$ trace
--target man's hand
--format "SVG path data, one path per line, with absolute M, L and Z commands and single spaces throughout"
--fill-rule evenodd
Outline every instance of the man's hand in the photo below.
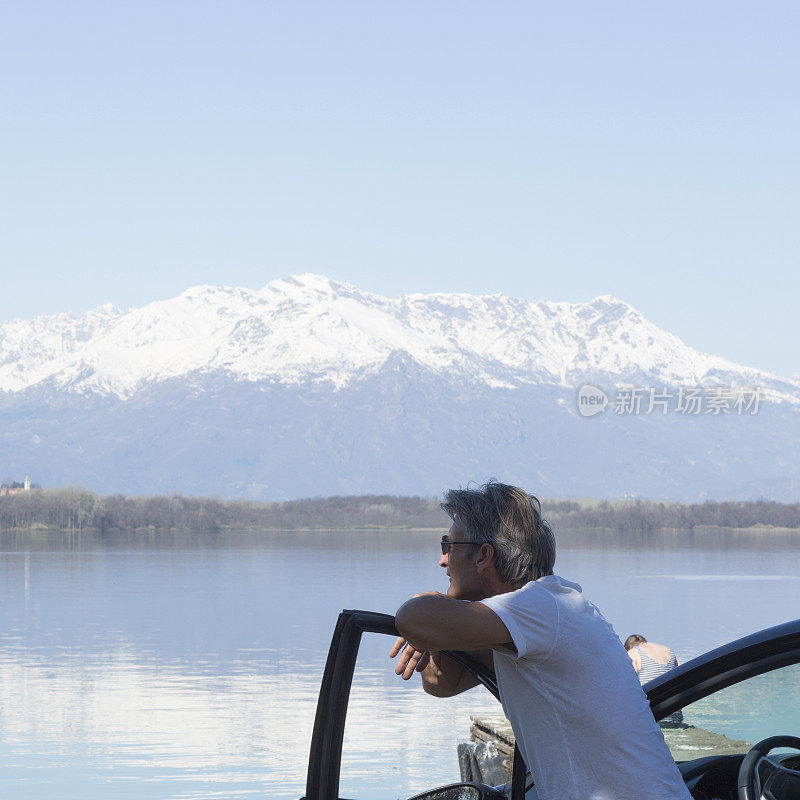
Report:
M 393 658 L 400 655 L 394 671 L 405 680 L 409 680 L 415 671 L 420 673 L 423 688 L 426 693 L 440 697 L 447 697 L 461 692 L 477 684 L 477 680 L 460 665 L 440 652 L 421 651 L 401 636 L 395 642 L 388 655 Z
M 413 676 L 414 671 L 422 672 L 428 664 L 430 660 L 430 654 L 426 651 L 419 651 L 403 637 L 398 637 L 396 640 L 389 653 L 390 658 L 394 658 L 399 654 L 401 654 L 396 664 L 395 669 L 396 674 L 402 676 L 403 680 L 408 680 Z
M 394 671 L 405 680 L 409 680 L 415 672 L 419 672 L 422 680 L 422 687 L 426 693 L 439 697 L 449 697 L 478 685 L 479 681 L 475 676 L 451 658 L 440 652 L 421 651 L 402 637 L 398 637 L 388 655 L 393 658 L 400 655 Z M 493 669 L 493 659 L 491 651 L 473 652 L 488 668 Z
M 430 661 L 430 653 L 418 650 L 402 636 L 397 638 L 389 653 L 390 658 L 395 658 L 402 650 L 402 654 L 395 667 L 395 673 L 402 676 L 403 680 L 409 680 L 413 675 L 414 671 L 422 672 Z M 439 592 L 434 590 L 418 593 L 412 597 L 420 597 L 426 595 L 444 596 Z

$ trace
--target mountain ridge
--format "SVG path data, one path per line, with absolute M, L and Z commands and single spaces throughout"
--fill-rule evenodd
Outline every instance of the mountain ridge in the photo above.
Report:
M 172 298 L 125 312 L 107 304 L 82 315 L 54 315 L 0 325 L 0 460 L 5 474 L 29 474 L 45 487 L 81 484 L 101 493 L 156 494 L 175 492 L 270 501 L 325 495 L 385 494 L 434 496 L 449 486 L 494 477 L 546 495 L 608 498 L 647 497 L 682 501 L 767 498 L 797 503 L 800 472 L 800 383 L 691 349 L 623 301 L 606 294 L 585 303 L 521 300 L 500 295 L 410 294 L 391 299 L 309 274 L 272 281 L 262 288 L 195 286 Z M 760 403 L 716 412 L 711 403 L 714 388 L 761 390 Z M 701 387 L 707 405 L 688 414 L 679 409 L 681 388 Z M 654 389 L 640 409 L 620 405 L 624 386 Z M 580 405 L 581 387 L 608 402 L 590 408 Z M 673 397 L 661 412 L 651 401 L 663 386 Z
M 521 300 L 498 294 L 414 293 L 388 298 L 311 273 L 271 281 L 259 290 L 238 287 L 202 285 L 190 287 L 175 297 L 125 311 L 107 303 L 80 316 L 65 313 L 0 324 L 0 392 L 11 394 L 37 388 L 127 399 L 150 386 L 176 378 L 192 380 L 219 373 L 237 381 L 279 383 L 286 385 L 326 384 L 336 390 L 377 372 L 394 353 L 402 353 L 432 372 L 452 372 L 471 382 L 494 388 L 511 388 L 533 384 L 568 386 L 591 380 L 615 384 L 647 380 L 656 385 L 694 385 L 763 386 L 767 398 L 800 403 L 800 383 L 692 349 L 673 334 L 658 328 L 633 307 L 607 293 L 584 303 Z

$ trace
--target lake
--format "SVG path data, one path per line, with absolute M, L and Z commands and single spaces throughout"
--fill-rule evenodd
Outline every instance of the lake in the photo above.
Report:
M 446 588 L 445 572 L 438 567 L 440 530 L 428 531 L 371 531 L 81 534 L 26 532 L 0 534 L 0 794 L 17 798 L 153 798 L 301 798 L 318 689 L 333 627 L 341 608 L 359 608 L 390 613 L 416 591 Z M 556 572 L 580 583 L 623 638 L 633 632 L 671 646 L 684 661 L 724 642 L 800 616 L 800 563 L 797 534 L 690 531 L 651 533 L 559 532 Z M 481 687 L 449 701 L 430 698 L 420 690 L 417 676 L 407 685 L 394 675 L 385 636 L 364 640 L 348 719 L 342 773 L 342 796 L 386 800 L 458 779 L 456 744 L 469 738 L 469 714 L 500 712 L 499 706 Z M 733 732 L 752 742 L 760 731 L 755 728 Z M 800 733 L 769 726 L 767 733 Z

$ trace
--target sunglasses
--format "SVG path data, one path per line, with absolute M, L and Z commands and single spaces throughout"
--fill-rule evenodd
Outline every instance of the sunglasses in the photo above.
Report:
M 454 546 L 460 545 L 464 545 L 479 546 L 475 543 L 471 542 L 466 542 L 462 541 L 456 542 L 449 541 L 443 538 L 440 543 L 441 547 L 442 555 L 447 555 L 451 551 Z

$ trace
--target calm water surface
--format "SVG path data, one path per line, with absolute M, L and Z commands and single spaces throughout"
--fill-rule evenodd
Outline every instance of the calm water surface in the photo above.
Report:
M 343 607 L 390 612 L 417 590 L 446 588 L 444 573 L 437 565 L 441 532 L 328 532 L 315 533 L 135 534 L 107 535 L 0 534 L 0 795 L 29 798 L 299 798 L 304 792 L 306 762 L 320 678 L 336 616 Z M 730 639 L 800 616 L 800 560 L 795 535 L 658 532 L 626 534 L 561 533 L 556 572 L 580 583 L 623 637 L 634 631 L 672 646 L 684 661 Z M 342 774 L 342 796 L 391 799 L 459 778 L 455 745 L 469 737 L 469 714 L 499 712 L 499 706 L 482 688 L 448 701 L 424 696 L 416 679 L 407 685 L 394 676 L 384 637 L 364 640 L 348 720 Z

